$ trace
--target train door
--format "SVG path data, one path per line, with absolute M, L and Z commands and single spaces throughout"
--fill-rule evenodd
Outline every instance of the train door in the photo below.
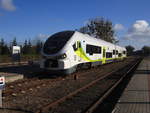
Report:
M 77 41 L 77 46 L 78 50 L 81 49 L 81 42 L 79 41 Z M 81 60 L 81 52 L 78 53 L 80 53 L 78 61 L 81 62 L 82 58 Z
M 75 53 L 76 51 L 78 55 L 74 55 L 74 61 L 80 62 L 81 60 L 81 52 L 80 51 L 81 47 L 81 43 L 82 42 L 78 41 L 74 43 L 73 46 Z
M 104 64 L 106 61 L 106 49 L 107 48 L 103 47 L 103 56 L 102 63 Z

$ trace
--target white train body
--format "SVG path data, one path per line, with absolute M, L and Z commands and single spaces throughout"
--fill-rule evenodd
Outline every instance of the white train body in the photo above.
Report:
M 104 41 L 103 40 L 94 38 L 86 34 L 83 34 L 79 32 L 75 31 L 63 31 L 65 32 L 60 32 L 53 35 L 46 41 L 42 50 L 42 55 L 43 57 L 40 64 L 40 67 L 47 70 L 52 70 L 57 72 L 60 73 L 60 72 L 68 74 L 76 71 L 77 67 L 85 65 L 91 66 L 95 66 L 104 64 L 110 62 L 112 62 L 117 59 L 122 59 L 126 57 L 126 49 L 117 45 Z

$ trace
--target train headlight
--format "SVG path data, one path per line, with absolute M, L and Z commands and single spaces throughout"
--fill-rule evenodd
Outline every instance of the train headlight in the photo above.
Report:
M 58 59 L 63 59 L 67 57 L 67 55 L 65 53 L 59 56 L 58 55 Z
M 64 53 L 62 57 L 62 58 L 66 58 L 68 56 Z

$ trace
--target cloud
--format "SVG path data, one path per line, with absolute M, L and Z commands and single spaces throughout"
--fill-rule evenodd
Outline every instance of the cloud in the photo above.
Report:
M 42 40 L 48 37 L 47 35 L 43 34 L 40 33 L 40 34 L 36 36 L 37 39 L 41 39 Z
M 0 7 L 5 10 L 8 11 L 15 11 L 16 9 L 15 5 L 13 4 L 13 0 L 0 0 Z
M 150 26 L 148 22 L 144 20 L 137 20 L 131 27 L 130 29 L 129 27 L 129 29 L 126 35 L 125 34 L 125 39 L 131 40 L 135 40 L 141 42 L 145 42 L 150 41 Z
M 138 49 L 142 48 L 144 45 L 150 46 L 150 27 L 149 23 L 145 20 L 137 20 L 129 29 L 128 27 L 127 33 L 125 33 L 124 37 L 123 35 L 122 43 L 127 44 L 128 42 L 128 45 L 132 45 Z
M 124 30 L 124 26 L 121 24 L 115 24 L 114 29 L 116 31 Z
M 36 35 L 32 41 L 31 41 L 34 46 L 37 42 L 37 41 L 41 40 L 39 41 L 45 42 L 45 41 L 49 36 L 44 34 L 40 34 L 42 33 L 38 34 L 37 37 Z

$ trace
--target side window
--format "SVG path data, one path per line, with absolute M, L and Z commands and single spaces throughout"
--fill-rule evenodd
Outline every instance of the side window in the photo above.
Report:
M 126 54 L 126 51 L 123 51 L 123 54 Z
M 91 53 L 91 49 L 90 45 L 86 45 L 86 53 Z
M 113 50 L 113 55 L 115 55 L 115 50 Z
M 116 50 L 116 55 L 118 55 L 118 50 Z
M 78 47 L 81 48 L 81 42 L 78 41 Z
M 120 57 L 123 55 L 120 53 L 117 55 Z
M 90 55 L 95 54 L 101 54 L 101 47 L 87 44 L 86 47 L 86 53 L 89 53 Z
M 74 51 L 78 50 L 77 49 L 77 46 L 75 42 L 72 46 L 73 46 Z
M 110 52 L 106 52 L 106 58 L 112 58 L 112 53 Z

